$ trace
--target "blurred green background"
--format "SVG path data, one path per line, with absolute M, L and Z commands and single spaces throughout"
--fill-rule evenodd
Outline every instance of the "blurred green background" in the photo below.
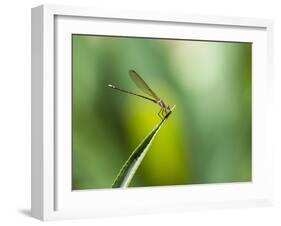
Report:
M 148 153 L 129 186 L 148 186 L 240 182 L 251 181 L 251 43 L 243 43 L 178 40 L 78 35 L 72 35 L 73 91 L 72 120 L 73 132 L 72 189 L 87 189 L 110 188 L 118 172 L 130 154 L 135 148 L 160 120 L 157 114 L 160 108 L 156 104 L 134 96 L 123 94 L 106 86 L 112 84 L 124 89 L 142 94 L 127 74 L 130 69 L 136 70 L 158 95 L 169 105 L 177 105 L 175 110 L 154 141 Z

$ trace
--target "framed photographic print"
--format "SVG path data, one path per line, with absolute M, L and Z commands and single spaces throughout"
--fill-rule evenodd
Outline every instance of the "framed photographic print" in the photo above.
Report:
M 272 77 L 272 41 L 273 21 L 262 19 L 208 16 L 157 14 L 146 12 L 123 12 L 74 7 L 44 5 L 32 9 L 32 216 L 44 220 L 120 215 L 194 209 L 237 207 L 267 205 L 272 204 L 272 153 L 266 139 Z

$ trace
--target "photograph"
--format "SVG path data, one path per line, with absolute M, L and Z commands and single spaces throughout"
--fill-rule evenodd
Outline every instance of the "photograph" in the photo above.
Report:
M 103 35 L 72 34 L 71 42 L 72 48 L 72 120 L 72 190 L 128 188 L 162 186 L 174 186 L 223 183 L 252 182 L 252 42 L 242 42 L 176 39 L 148 37 L 107 36 Z

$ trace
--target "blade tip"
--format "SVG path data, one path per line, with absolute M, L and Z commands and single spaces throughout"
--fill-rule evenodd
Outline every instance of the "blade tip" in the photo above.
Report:
M 173 105 L 172 109 L 171 107 L 171 111 L 173 111 L 175 109 L 176 105 Z
M 116 87 L 110 84 L 108 84 L 108 87 L 113 88 L 114 88 Z

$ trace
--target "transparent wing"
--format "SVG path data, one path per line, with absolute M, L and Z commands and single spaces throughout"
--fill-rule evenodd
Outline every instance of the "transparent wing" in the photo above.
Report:
M 144 92 L 145 93 L 155 98 L 155 99 L 159 99 L 159 98 L 146 83 L 134 70 L 130 70 L 129 73 L 129 74 L 131 78 L 138 88 Z

